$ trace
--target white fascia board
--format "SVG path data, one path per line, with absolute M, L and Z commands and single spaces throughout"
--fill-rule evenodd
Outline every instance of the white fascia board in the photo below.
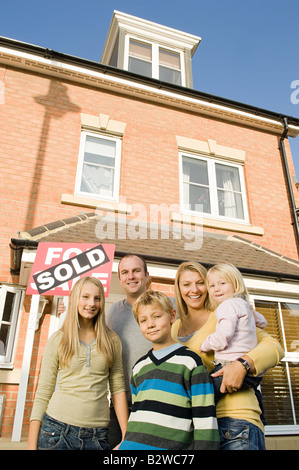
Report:
M 273 280 L 268 280 L 260 278 L 248 278 L 244 276 L 245 284 L 249 291 L 251 295 L 257 294 L 281 296 L 283 297 L 287 296 L 291 296 L 293 298 L 299 298 L 298 283 L 285 281 L 281 282 Z

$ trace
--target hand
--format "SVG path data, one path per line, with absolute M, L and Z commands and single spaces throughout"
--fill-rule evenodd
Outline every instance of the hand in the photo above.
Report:
M 119 447 L 123 441 L 123 439 L 119 444 L 115 446 L 112 450 L 119 450 Z
M 66 308 L 63 302 L 62 302 L 60 303 L 59 304 L 57 310 L 57 314 L 59 318 L 61 314 L 62 315 L 65 312 Z
M 232 393 L 240 389 L 243 383 L 244 379 L 247 374 L 245 369 L 239 361 L 235 361 L 225 366 L 217 372 L 211 375 L 214 377 L 223 376 L 222 384 L 220 390 L 221 393 Z

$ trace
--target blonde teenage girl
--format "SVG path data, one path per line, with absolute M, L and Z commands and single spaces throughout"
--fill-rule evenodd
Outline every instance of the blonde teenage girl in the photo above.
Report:
M 28 449 L 82 450 L 105 450 L 109 448 L 107 439 L 109 419 L 108 384 L 117 416 L 124 436 L 126 429 L 128 416 L 121 356 L 121 345 L 118 336 L 107 327 L 105 321 L 105 299 L 103 286 L 97 278 L 85 277 L 77 281 L 72 290 L 63 327 L 49 338 L 44 352 L 39 381 L 31 416 L 28 443 Z

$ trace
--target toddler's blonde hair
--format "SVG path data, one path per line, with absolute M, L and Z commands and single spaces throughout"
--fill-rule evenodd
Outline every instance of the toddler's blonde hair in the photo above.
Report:
M 250 300 L 248 291 L 245 284 L 243 277 L 240 271 L 233 265 L 229 263 L 219 263 L 210 268 L 207 274 L 207 285 L 209 291 L 209 276 L 213 273 L 217 274 L 232 285 L 234 289 L 234 293 L 231 297 L 238 296 L 242 296 L 250 305 Z M 217 304 L 210 298 L 211 303 L 213 308 L 217 308 Z

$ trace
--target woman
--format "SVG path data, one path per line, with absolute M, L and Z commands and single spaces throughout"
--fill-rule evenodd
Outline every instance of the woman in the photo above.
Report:
M 49 338 L 44 353 L 39 381 L 31 416 L 28 443 L 28 449 L 82 450 L 109 450 L 108 441 L 109 407 L 107 396 L 108 382 L 116 413 L 124 436 L 127 424 L 128 414 L 121 356 L 121 345 L 118 336 L 105 325 L 105 299 L 103 286 L 98 279 L 90 277 L 82 277 L 74 286 L 71 293 L 67 312 L 63 327 Z
M 217 414 L 220 437 L 220 450 L 265 450 L 264 428 L 260 418 L 261 411 L 253 389 L 239 390 L 247 373 L 245 368 L 240 361 L 236 361 L 223 367 L 215 376 L 223 375 L 221 392 L 229 392 L 217 403 Z M 201 343 L 211 334 L 215 332 L 216 326 L 216 317 L 210 306 L 206 282 L 206 269 L 197 262 L 185 262 L 180 265 L 175 280 L 175 291 L 177 311 L 179 318 L 172 327 L 173 338 L 198 353 Z M 279 343 L 262 330 L 257 327 L 257 334 L 258 346 L 241 358 L 248 362 L 251 368 L 250 373 L 257 376 L 270 368 L 275 366 L 285 354 Z M 213 368 L 214 352 L 201 353 L 202 360 L 210 372 Z

